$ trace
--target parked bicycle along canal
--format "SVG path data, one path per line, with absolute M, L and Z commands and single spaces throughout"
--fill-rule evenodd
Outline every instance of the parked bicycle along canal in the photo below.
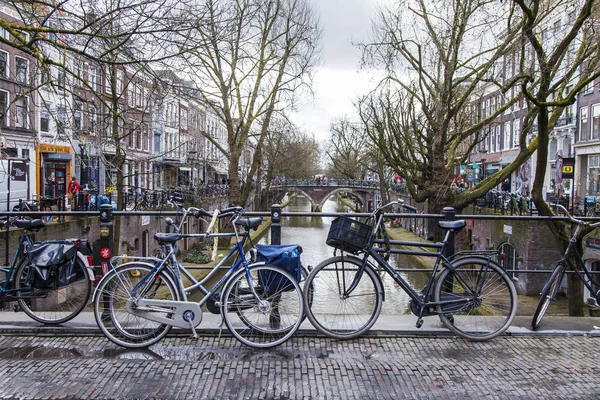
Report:
M 297 243 L 303 247 L 302 261 L 304 266 L 315 266 L 332 255 L 334 249 L 326 244 L 326 240 L 333 217 L 326 217 L 295 216 L 282 218 L 281 243 L 286 244 Z M 410 299 L 402 289 L 398 287 L 389 275 L 381 274 L 386 295 L 383 303 L 382 314 L 410 314 L 409 303 Z M 428 280 L 427 272 L 412 272 L 400 272 L 403 278 L 414 288 L 419 290 L 424 287 Z M 519 296 L 518 315 L 532 315 L 539 299 L 535 296 Z M 302 196 L 296 196 L 283 211 L 294 212 L 310 212 L 310 206 L 308 199 Z M 337 212 L 342 213 L 349 213 L 353 211 L 333 196 L 323 205 L 323 213 Z M 389 263 L 393 266 L 400 269 L 408 269 L 419 268 L 405 255 L 391 254 Z M 566 298 L 561 298 L 551 303 L 547 315 L 568 315 Z M 268 235 L 262 239 L 262 243 L 269 243 L 271 239 Z M 430 257 L 431 264 L 435 259 Z

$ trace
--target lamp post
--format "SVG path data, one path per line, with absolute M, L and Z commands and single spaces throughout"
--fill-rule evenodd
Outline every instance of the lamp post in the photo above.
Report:
M 480 150 L 480 158 L 482 165 L 482 180 L 485 179 L 485 165 L 487 150 L 483 149 L 484 150 Z

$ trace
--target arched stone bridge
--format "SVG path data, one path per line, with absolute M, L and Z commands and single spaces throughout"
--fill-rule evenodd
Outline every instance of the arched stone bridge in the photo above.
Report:
M 321 211 L 326 200 L 338 193 L 344 192 L 353 197 L 358 204 L 362 205 L 365 212 L 370 201 L 371 205 L 379 203 L 381 198 L 378 182 L 343 180 L 324 180 L 320 181 L 314 180 L 285 180 L 271 183 L 271 191 L 278 192 L 283 195 L 286 192 L 295 192 L 303 195 L 307 197 L 311 203 L 311 211 Z

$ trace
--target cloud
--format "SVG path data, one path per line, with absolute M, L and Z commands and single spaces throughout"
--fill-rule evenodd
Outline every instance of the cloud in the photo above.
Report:
M 382 71 L 370 69 L 361 70 L 330 67 L 323 67 L 316 73 L 314 82 L 315 98 L 302 100 L 298 112 L 292 113 L 291 118 L 301 129 L 310 134 L 314 134 L 317 139 L 326 140 L 329 136 L 329 128 L 332 120 L 345 116 L 351 119 L 359 119 L 353 104 L 361 96 L 366 94 L 375 87 L 383 76 Z

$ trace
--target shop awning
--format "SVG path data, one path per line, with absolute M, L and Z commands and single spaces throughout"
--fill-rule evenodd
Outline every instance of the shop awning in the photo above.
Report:
M 187 166 L 180 166 L 178 167 L 180 171 L 184 171 L 188 172 L 191 171 L 191 167 Z
M 218 174 L 223 175 L 227 175 L 228 173 L 228 171 L 224 168 L 219 166 L 211 165 L 210 164 L 210 168 L 211 168 Z

